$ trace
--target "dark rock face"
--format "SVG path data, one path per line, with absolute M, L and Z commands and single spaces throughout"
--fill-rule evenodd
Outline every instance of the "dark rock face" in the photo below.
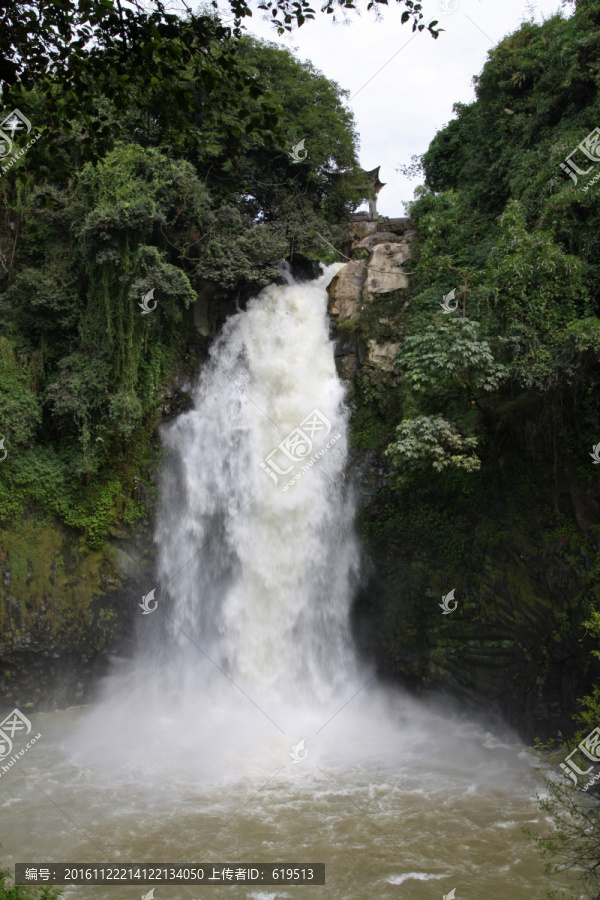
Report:
M 600 526 L 600 496 L 578 476 L 574 463 L 565 460 L 561 473 L 540 461 L 522 460 L 520 451 L 506 447 L 507 459 L 488 460 L 486 482 L 455 510 L 456 494 L 440 495 L 425 482 L 409 496 L 391 491 L 388 460 L 376 451 L 354 448 L 348 468 L 356 484 L 363 551 L 362 580 L 353 605 L 352 626 L 358 651 L 376 665 L 379 677 L 413 691 L 442 693 L 448 701 L 508 723 L 527 741 L 571 732 L 578 699 L 589 693 L 600 676 L 600 664 L 589 652 L 596 648 L 583 627 L 593 587 L 588 578 L 600 548 L 593 526 Z M 415 231 L 409 219 L 362 220 L 355 216 L 344 251 L 350 260 L 328 286 L 336 367 L 352 398 L 359 377 L 373 379 L 380 392 L 396 392 L 393 370 L 387 364 L 406 334 L 406 311 L 410 305 L 397 281 L 410 254 Z M 444 615 L 439 604 L 453 589 L 456 609 Z M 380 298 L 391 298 L 389 309 L 379 314 L 377 304 Z M 364 407 L 354 423 L 359 433 L 365 429 Z M 521 484 L 516 473 L 525 469 L 529 475 Z
M 359 652 L 376 664 L 380 678 L 420 693 L 439 692 L 482 715 L 495 715 L 513 727 L 525 741 L 572 733 L 578 698 L 587 694 L 600 677 L 600 664 L 591 657 L 594 640 L 581 637 L 585 608 L 580 601 L 587 591 L 586 574 L 591 566 L 583 547 L 574 561 L 574 538 L 552 533 L 553 513 L 557 490 L 564 507 L 571 496 L 582 539 L 600 519 L 596 510 L 598 501 L 585 483 L 576 481 L 569 463 L 556 482 L 522 500 L 523 513 L 517 525 L 512 507 L 503 500 L 504 489 L 510 491 L 511 473 L 507 471 L 493 511 L 502 539 L 458 567 L 442 557 L 432 534 L 431 543 L 415 538 L 408 528 L 380 527 L 398 513 L 398 501 L 389 490 L 387 464 L 373 451 L 355 451 L 352 467 L 356 477 L 365 548 L 362 582 L 353 606 L 353 630 Z M 439 604 L 452 588 L 458 605 L 454 613 L 443 615 Z M 467 539 L 475 547 L 479 522 L 464 525 Z
M 18 706 L 23 712 L 49 710 L 92 701 L 100 678 L 108 671 L 111 657 L 131 656 L 133 632 L 141 617 L 137 604 L 154 583 L 152 533 L 148 523 L 137 523 L 135 527 L 114 527 L 101 549 L 92 550 L 78 534 L 55 522 L 40 522 L 26 516 L 19 532 L 3 534 L 8 553 L 0 549 L 0 569 L 5 589 L 0 594 L 0 609 L 5 616 L 0 645 L 0 714 Z M 10 563 L 11 550 L 18 545 L 26 547 L 29 576 L 26 582 L 19 578 L 18 568 Z M 150 516 L 156 501 L 148 495 L 146 500 L 141 482 L 137 486 Z
M 189 410 L 193 407 L 192 386 L 191 379 L 184 376 L 180 375 L 174 384 L 168 384 L 164 389 L 162 393 L 163 408 L 162 413 L 164 418 L 171 418 Z
M 312 260 L 299 253 L 295 253 L 285 259 L 290 265 L 292 274 L 295 280 L 299 282 L 303 282 L 313 280 L 319 277 L 324 272 L 321 263 L 316 260 Z
M 354 380 L 360 372 L 360 366 L 364 365 L 367 359 L 367 350 L 363 339 L 357 333 L 347 334 L 334 335 L 335 344 L 334 349 L 334 358 L 337 372 L 339 376 L 346 384 L 346 389 L 351 392 L 354 388 Z

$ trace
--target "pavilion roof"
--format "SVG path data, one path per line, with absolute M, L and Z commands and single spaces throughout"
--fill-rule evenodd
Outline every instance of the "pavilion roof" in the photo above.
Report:
M 363 170 L 366 175 L 372 182 L 376 193 L 378 193 L 385 184 L 380 181 L 379 177 L 380 165 L 372 170 L 369 171 Z

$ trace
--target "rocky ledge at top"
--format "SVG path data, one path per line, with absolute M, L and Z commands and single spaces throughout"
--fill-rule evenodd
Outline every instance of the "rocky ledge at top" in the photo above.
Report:
M 414 227 L 408 218 L 368 220 L 357 216 L 352 224 L 349 241 L 345 249 L 350 260 L 332 280 L 328 288 L 329 298 L 328 311 L 339 330 L 336 336 L 336 364 L 341 378 L 348 379 L 354 376 L 359 366 L 366 365 L 392 372 L 394 359 L 400 343 L 363 339 L 356 328 L 363 311 L 378 296 L 407 290 L 409 286 L 409 277 L 401 268 L 409 258 L 411 246 L 416 234 Z M 408 310 L 409 302 L 408 298 L 403 306 Z

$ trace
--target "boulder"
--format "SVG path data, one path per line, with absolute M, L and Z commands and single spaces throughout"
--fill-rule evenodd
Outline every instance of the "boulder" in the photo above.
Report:
M 379 232 L 374 234 L 369 235 L 358 242 L 357 246 L 355 247 L 371 249 L 377 245 L 383 243 L 401 243 L 405 242 L 405 237 L 389 232 Z
M 204 280 L 200 285 L 197 292 L 197 299 L 192 308 L 194 325 L 199 335 L 206 337 L 216 334 L 216 325 L 214 311 L 214 300 L 217 289 L 215 284 Z
M 362 298 L 365 302 L 372 300 L 374 293 L 385 293 L 408 287 L 408 278 L 399 267 L 399 263 L 404 263 L 409 257 L 409 251 L 408 246 L 405 242 L 397 243 L 386 242 L 375 246 L 372 251 L 371 257 L 368 263 L 368 274 L 363 287 Z
M 328 288 L 329 296 L 328 312 L 339 321 L 349 318 L 357 319 L 360 311 L 361 299 L 366 270 L 366 262 L 362 260 L 348 262 L 333 278 Z
M 350 236 L 353 243 L 358 242 L 366 236 L 374 234 L 377 230 L 378 223 L 377 220 L 353 220 L 351 225 Z
M 394 359 L 400 347 L 400 343 L 389 343 L 379 344 L 374 340 L 367 340 L 367 360 L 369 365 L 384 371 L 394 371 Z
M 354 379 L 358 372 L 360 366 L 365 363 L 367 358 L 365 345 L 363 340 L 357 332 L 350 334 L 337 334 L 335 338 L 334 359 L 337 371 L 340 378 L 346 382 L 346 387 L 349 392 L 354 391 Z

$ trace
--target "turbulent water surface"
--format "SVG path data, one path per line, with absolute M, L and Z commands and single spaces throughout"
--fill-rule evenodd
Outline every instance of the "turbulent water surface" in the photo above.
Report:
M 455 887 L 457 900 L 532 900 L 567 882 L 549 881 L 534 845 L 522 829 L 546 828 L 534 800 L 538 782 L 524 747 L 432 702 L 429 706 L 377 685 L 372 672 L 356 661 L 349 628 L 349 610 L 358 570 L 358 550 L 353 528 L 354 499 L 345 472 L 347 451 L 345 394 L 335 370 L 326 314 L 326 285 L 337 269 L 333 266 L 317 282 L 271 286 L 226 324 L 196 389 L 195 408 L 162 431 L 166 454 L 156 538 L 155 612 L 139 616 L 138 651 L 133 660 L 116 664 L 97 705 L 31 717 L 42 738 L 0 782 L 1 839 L 8 861 L 151 862 L 325 862 L 326 886 L 235 887 L 158 886 L 155 898 L 330 898 L 344 900 L 441 898 Z M 67 898 L 139 898 L 148 886 L 69 887 Z

